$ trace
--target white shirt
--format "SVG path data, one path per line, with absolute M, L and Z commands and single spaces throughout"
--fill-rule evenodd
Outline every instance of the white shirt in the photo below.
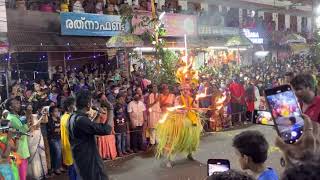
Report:
M 128 113 L 130 113 L 130 119 L 131 123 L 135 126 L 143 126 L 144 121 L 144 117 L 143 116 L 145 110 L 146 112 L 146 108 L 143 102 L 139 101 L 131 101 L 128 105 Z

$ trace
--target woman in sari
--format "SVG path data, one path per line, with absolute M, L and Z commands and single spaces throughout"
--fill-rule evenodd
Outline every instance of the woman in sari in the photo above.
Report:
M 30 152 L 31 155 L 29 159 L 28 174 L 30 178 L 39 180 L 43 178 L 48 172 L 46 160 L 46 157 L 44 149 L 44 140 L 41 131 L 40 126 L 40 122 L 46 118 L 48 117 L 46 115 L 43 110 L 43 114 L 39 117 L 37 114 L 33 114 L 33 108 L 31 104 L 28 104 L 26 108 L 26 116 L 29 126 L 35 128 L 31 128 L 30 131 L 31 136 L 28 137 L 29 148 Z
M 160 103 L 160 105 L 162 112 L 166 112 L 167 110 L 166 108 L 174 106 L 175 99 L 175 95 L 171 93 L 170 92 L 168 86 L 169 85 L 163 84 L 162 87 L 162 92 L 159 97 Z
M 117 153 L 115 135 L 114 128 L 112 128 L 112 134 L 103 136 L 98 136 L 97 139 L 97 146 L 98 144 L 99 153 L 102 159 L 109 159 L 113 160 L 117 157 Z M 113 119 L 108 119 L 108 114 L 109 112 L 107 108 L 108 104 L 104 101 L 101 102 L 101 107 L 100 114 L 98 118 L 98 123 L 105 123 L 106 121 L 113 126 Z

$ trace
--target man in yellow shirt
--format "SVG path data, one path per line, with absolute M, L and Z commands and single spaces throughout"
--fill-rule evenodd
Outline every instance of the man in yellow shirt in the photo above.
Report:
M 74 168 L 73 161 L 72 152 L 69 140 L 68 122 L 70 118 L 70 117 L 73 112 L 75 108 L 75 99 L 72 97 L 70 97 L 66 99 L 63 104 L 63 107 L 65 111 L 64 115 L 61 118 L 61 139 L 62 151 L 63 163 L 68 167 L 68 171 L 69 179 L 72 180 L 77 180 L 77 176 L 75 166 Z

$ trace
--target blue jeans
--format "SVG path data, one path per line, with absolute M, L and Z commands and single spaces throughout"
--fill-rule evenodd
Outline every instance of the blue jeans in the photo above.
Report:
M 49 153 L 51 154 L 52 168 L 53 170 L 57 170 L 61 168 L 62 166 L 62 153 L 61 140 L 59 139 L 50 139 L 49 142 L 51 152 Z
M 68 170 L 69 180 L 77 180 L 77 173 L 74 165 L 70 165 L 69 167 L 68 165 Z
M 118 153 L 125 153 L 127 149 L 127 136 L 126 132 L 122 133 L 117 133 L 115 134 L 116 138 L 117 150 Z

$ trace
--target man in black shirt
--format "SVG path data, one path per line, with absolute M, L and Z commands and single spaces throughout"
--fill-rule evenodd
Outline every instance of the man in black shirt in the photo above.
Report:
M 98 152 L 97 147 L 95 140 L 95 135 L 107 135 L 111 133 L 112 128 L 106 122 L 105 124 L 92 122 L 88 117 L 87 112 L 91 109 L 91 105 L 92 97 L 89 91 L 80 91 L 76 97 L 76 106 L 78 111 L 72 114 L 70 118 L 68 126 L 69 130 L 69 138 L 72 149 L 74 163 L 81 180 L 108 180 L 108 176 L 104 173 L 104 169 L 103 162 Z M 108 102 L 108 118 L 111 118 L 111 122 L 113 119 L 113 109 L 112 105 Z

